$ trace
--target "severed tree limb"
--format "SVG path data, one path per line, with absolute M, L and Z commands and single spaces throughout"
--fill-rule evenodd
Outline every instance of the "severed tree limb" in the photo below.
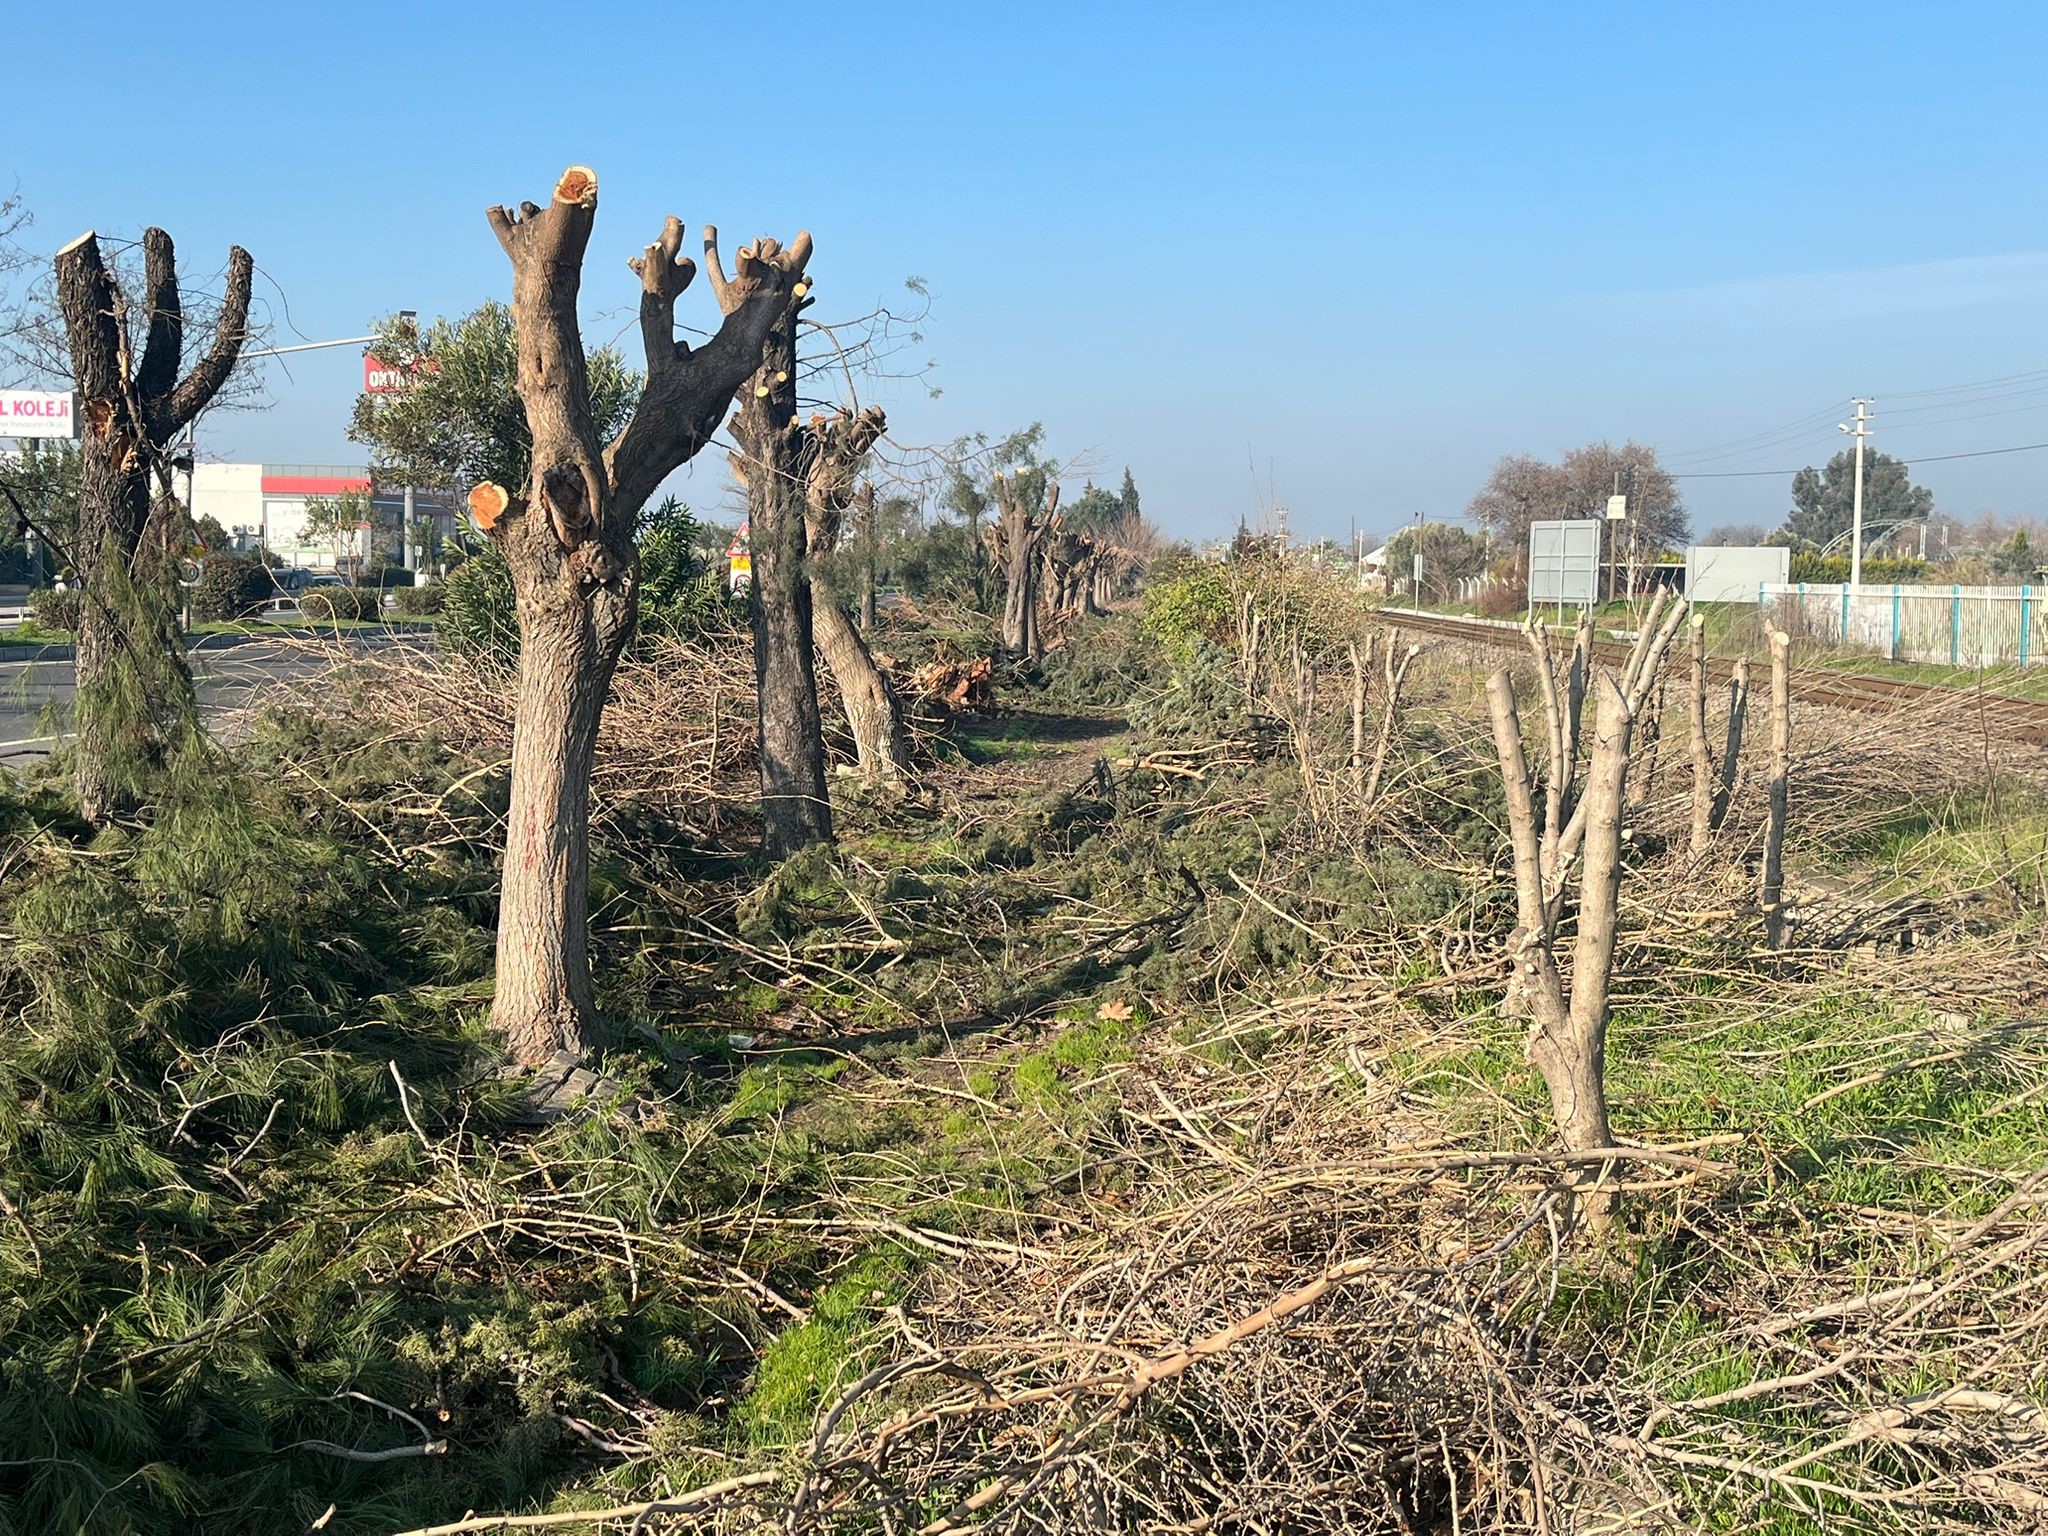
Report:
M 1351 671 L 1351 728 L 1348 766 L 1352 776 L 1354 792 L 1362 789 L 1365 766 L 1364 743 L 1368 672 L 1372 662 L 1373 636 L 1369 632 L 1362 643 L 1353 640 L 1346 645 Z
M 1541 828 L 1542 859 L 1546 880 L 1556 879 L 1559 839 L 1565 824 L 1565 806 L 1574 764 L 1567 750 L 1565 709 L 1561 700 L 1546 627 L 1541 620 L 1532 618 L 1523 631 L 1534 655 L 1539 695 L 1544 709 L 1545 733 L 1544 807 Z
M 1402 692 L 1411 664 L 1421 652 L 1420 644 L 1412 644 L 1397 657 L 1391 643 L 1386 658 L 1387 674 L 1385 703 L 1380 722 L 1372 761 L 1363 790 L 1363 802 L 1369 806 L 1376 802 L 1397 724 Z
M 506 1515 L 476 1517 L 399 1532 L 396 1536 L 468 1536 L 468 1533 L 546 1528 L 581 1524 L 591 1526 L 664 1514 L 680 1514 L 703 1508 L 737 1494 L 774 1483 L 779 1475 L 774 1472 L 751 1472 L 664 1499 L 607 1508 L 516 1516 Z
M 1632 777 L 1629 789 L 1629 803 L 1632 808 L 1640 808 L 1647 804 L 1653 792 L 1657 773 L 1662 730 L 1662 719 L 1666 697 L 1666 679 L 1661 675 L 1647 697 L 1646 711 L 1640 718 L 1641 772 Z
M 1705 856 L 1712 828 L 1712 806 L 1714 794 L 1713 767 L 1707 736 L 1707 684 L 1704 633 L 1704 616 L 1695 614 L 1691 622 L 1689 660 L 1689 752 L 1692 771 L 1692 792 L 1688 849 L 1690 857 L 1696 861 Z

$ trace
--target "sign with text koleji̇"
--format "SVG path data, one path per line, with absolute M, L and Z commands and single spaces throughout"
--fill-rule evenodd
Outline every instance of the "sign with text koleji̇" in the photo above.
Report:
M 77 435 L 73 393 L 68 391 L 0 390 L 0 437 L 74 439 Z

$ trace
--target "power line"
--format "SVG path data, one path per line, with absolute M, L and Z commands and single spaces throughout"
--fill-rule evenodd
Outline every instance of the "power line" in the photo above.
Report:
M 1917 456 L 1898 460 L 1908 467 L 1920 464 L 2034 451 L 2048 450 L 2048 442 L 1950 454 Z M 1796 474 L 1810 466 L 1802 466 L 1798 469 L 1753 470 L 1749 471 L 1673 473 L 1668 476 L 1673 479 L 1709 478 L 1780 477 Z

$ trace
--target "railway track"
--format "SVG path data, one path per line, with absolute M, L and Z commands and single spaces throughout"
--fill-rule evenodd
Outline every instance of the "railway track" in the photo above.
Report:
M 1794 667 L 1791 678 L 1793 696 L 1810 702 L 1873 713 L 1918 709 L 1955 718 L 1959 725 L 1966 721 L 1973 735 L 1983 730 L 2000 740 L 2048 746 L 2048 704 L 1979 688 L 1966 688 L 1839 672 L 1826 668 Z M 1382 620 L 1401 629 L 1519 651 L 1527 647 L 1519 624 L 1399 610 L 1380 610 Z M 1629 644 L 1611 639 L 1595 639 L 1595 654 L 1602 660 L 1619 663 L 1628 657 Z M 1732 661 L 1710 657 L 1708 670 L 1716 682 L 1726 681 L 1732 670 Z M 1570 628 L 1553 630 L 1552 641 L 1570 647 Z

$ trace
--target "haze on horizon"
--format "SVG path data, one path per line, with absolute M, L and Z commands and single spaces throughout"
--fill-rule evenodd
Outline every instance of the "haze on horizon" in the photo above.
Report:
M 822 318 L 917 304 L 904 279 L 924 278 L 933 303 L 904 381 L 865 383 L 907 446 L 1045 422 L 1051 449 L 1113 484 L 1127 464 L 1168 532 L 1209 538 L 1256 514 L 1267 476 L 1301 536 L 1389 530 L 1416 512 L 1455 518 L 1501 454 L 1555 455 L 1592 439 L 1652 442 L 1682 481 L 1696 527 L 1781 519 L 1791 471 L 1836 452 L 1848 396 L 1876 396 L 1877 449 L 1929 462 L 1914 472 L 1956 516 L 2048 517 L 2048 451 L 1941 458 L 2048 442 L 2048 217 L 2040 93 L 2048 15 L 2012 4 L 1841 10 L 1439 7 L 1365 16 L 1196 5 L 1165 13 L 1058 5 L 981 16 L 923 4 L 776 15 L 781 39 L 620 8 L 578 15 L 557 57 L 532 51 L 555 8 L 196 6 L 172 27 L 125 0 L 94 13 L 112 48 L 79 49 L 77 12 L 32 8 L 7 24 L 21 58 L 6 165 L 48 250 L 88 227 L 123 236 L 162 223 L 194 275 L 217 268 L 232 241 L 254 252 L 272 345 L 363 333 L 377 314 L 457 314 L 510 287 L 484 206 L 541 197 L 565 163 L 595 166 L 604 196 L 583 292 L 587 332 L 635 347 L 626 265 L 670 211 L 737 244 L 759 232 L 814 231 Z M 347 350 L 270 363 L 271 409 L 208 418 L 207 457 L 343 463 L 364 456 L 343 432 L 361 363 Z M 728 494 L 714 455 L 680 489 L 713 510 Z M 681 309 L 706 324 L 711 298 L 693 291 Z

